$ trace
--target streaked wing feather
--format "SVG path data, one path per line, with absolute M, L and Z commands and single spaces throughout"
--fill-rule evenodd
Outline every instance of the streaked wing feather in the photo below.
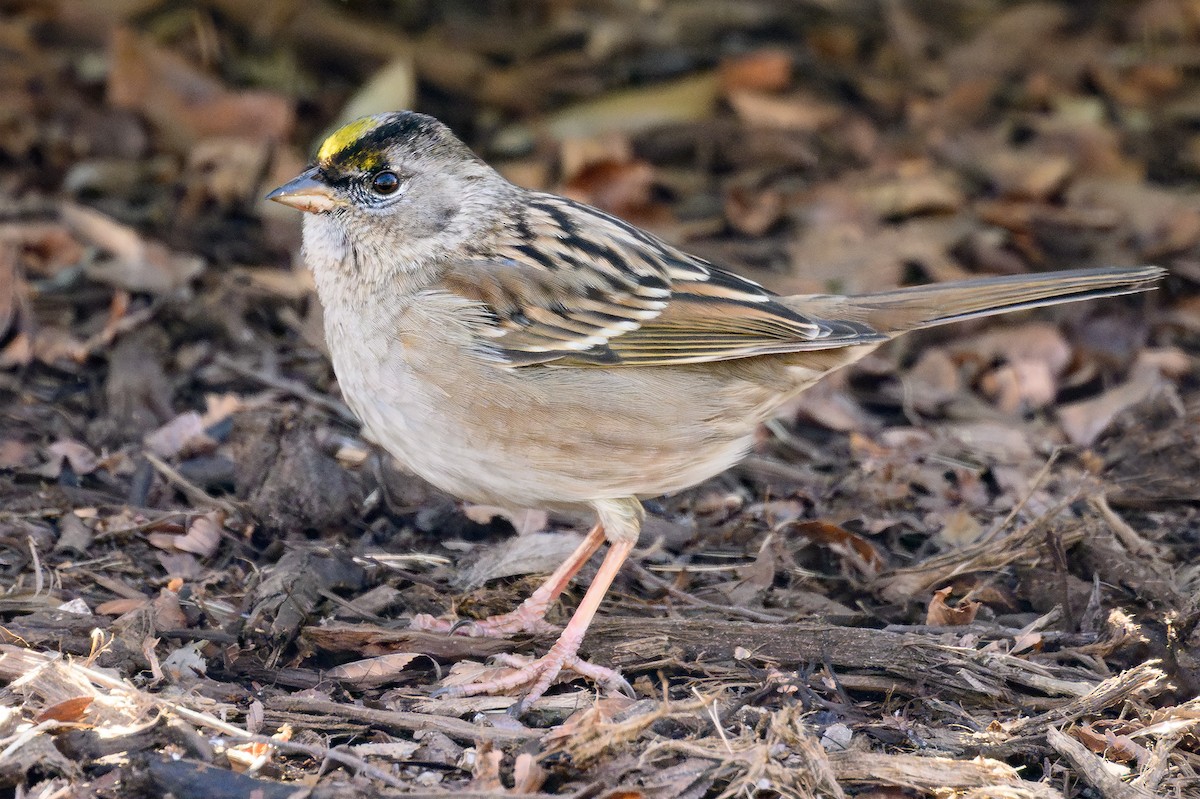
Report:
M 865 324 L 809 318 L 779 301 L 777 296 L 753 282 L 713 267 L 614 217 L 556 196 L 531 193 L 522 218 L 513 226 L 512 238 L 485 256 L 451 265 L 440 287 L 480 303 L 486 321 L 480 330 L 481 348 L 501 365 L 664 365 L 705 362 L 873 342 L 886 338 Z

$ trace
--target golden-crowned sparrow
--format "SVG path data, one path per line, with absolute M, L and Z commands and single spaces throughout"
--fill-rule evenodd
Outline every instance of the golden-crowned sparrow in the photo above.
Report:
M 612 686 L 621 684 L 617 673 L 581 661 L 575 653 L 611 581 L 638 539 L 643 499 L 688 488 L 734 465 L 748 451 L 757 428 L 783 401 L 904 331 L 1011 311 L 1150 289 L 1164 271 L 1155 267 L 1070 271 L 990 278 L 851 296 L 782 296 L 692 256 L 613 216 L 558 196 L 513 186 L 475 155 L 439 121 L 417 113 L 399 112 L 356 120 L 332 134 L 321 146 L 314 166 L 268 196 L 305 212 L 304 253 L 324 307 L 327 339 L 342 393 L 371 436 L 408 468 L 442 489 L 472 502 L 522 507 L 591 507 L 598 522 L 575 553 L 516 611 L 470 625 L 473 633 L 497 635 L 544 628 L 543 615 L 578 570 L 606 540 L 611 547 L 570 621 L 548 653 L 498 677 L 453 690 L 457 695 L 526 690 L 525 702 L 541 695 L 564 666 Z M 452 624 L 425 616 L 414 621 L 427 629 L 452 629 Z

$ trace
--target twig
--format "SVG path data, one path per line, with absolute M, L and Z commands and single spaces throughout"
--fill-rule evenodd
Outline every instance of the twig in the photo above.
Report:
M 294 396 L 307 402 L 325 409 L 346 422 L 357 425 L 358 420 L 346 405 L 340 401 L 319 393 L 300 381 L 255 371 L 239 363 L 224 353 L 218 353 L 215 359 L 217 364 L 234 372 L 243 377 Z
M 1065 759 L 1070 762 L 1082 780 L 1092 786 L 1106 799 L 1153 799 L 1153 794 L 1146 790 L 1123 781 L 1109 771 L 1107 762 L 1089 751 L 1086 746 L 1057 729 L 1052 728 L 1047 731 L 1047 739 L 1051 746 Z
M 1024 493 L 1019 501 L 1002 520 L 978 540 L 977 544 L 986 544 L 1007 527 L 1026 506 L 1034 494 L 1049 474 L 1052 467 L 1057 460 L 1061 450 L 1056 447 L 1050 455 L 1029 486 L 1028 490 Z
M 35 576 L 35 596 L 41 595 L 45 586 L 44 581 L 44 576 L 37 549 L 37 545 L 32 535 L 28 536 L 28 543 L 32 561 L 33 569 Z
M 391 787 L 400 788 L 405 784 L 387 772 L 344 750 L 340 747 L 325 747 L 280 740 L 272 737 L 240 731 L 236 739 L 238 743 L 257 743 L 270 746 L 281 751 L 308 755 L 317 760 L 333 760 L 351 768 L 360 773 L 378 780 Z
M 632 568 L 640 579 L 661 590 L 665 591 L 674 598 L 679 599 L 699 608 L 717 610 L 726 615 L 739 615 L 755 621 L 767 623 L 780 623 L 786 621 L 786 617 L 730 605 L 721 605 L 701 599 L 678 588 L 641 565 L 631 560 L 627 567 Z
M 544 731 L 533 729 L 513 729 L 485 727 L 459 719 L 412 712 L 396 711 L 364 707 L 293 695 L 277 697 L 268 703 L 266 711 L 308 713 L 328 715 L 344 720 L 363 722 L 387 728 L 409 731 L 423 731 L 434 730 L 454 739 L 466 741 L 489 740 L 500 742 L 523 742 L 541 736 Z
M 319 759 L 330 759 L 348 766 L 391 787 L 401 788 L 403 784 L 392 775 L 351 754 L 338 749 L 306 745 L 251 733 L 207 714 L 194 710 L 165 698 L 141 691 L 123 680 L 79 663 L 67 661 L 69 666 L 91 682 L 111 692 L 117 692 L 148 703 L 202 727 L 215 730 L 224 736 L 242 742 L 258 743 L 271 746 L 282 751 L 298 752 Z M 58 657 L 24 650 L 20 650 L 22 656 L 40 659 L 47 665 Z M 9 750 L 18 745 L 19 741 L 9 746 Z M 0 752 L 0 760 L 5 755 Z
M 240 509 L 232 503 L 212 496 L 202 489 L 191 482 L 175 469 L 153 453 L 146 450 L 143 455 L 167 481 L 185 494 L 195 504 L 206 504 L 220 508 L 232 516 L 240 515 Z

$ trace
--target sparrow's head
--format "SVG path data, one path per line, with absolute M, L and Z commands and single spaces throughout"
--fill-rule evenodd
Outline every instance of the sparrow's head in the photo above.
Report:
M 336 251 L 355 260 L 354 268 L 415 268 L 432 255 L 459 247 L 490 222 L 487 209 L 496 206 L 500 197 L 514 188 L 466 147 L 445 125 L 430 116 L 404 111 L 360 118 L 336 130 L 320 146 L 313 166 L 267 195 L 270 199 L 305 211 L 305 249 L 315 270 Z

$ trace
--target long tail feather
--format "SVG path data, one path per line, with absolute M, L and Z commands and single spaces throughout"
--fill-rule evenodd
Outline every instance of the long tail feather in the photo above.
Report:
M 849 299 L 854 308 L 864 314 L 866 322 L 882 332 L 894 333 L 1016 311 L 1084 300 L 1142 292 L 1153 289 L 1167 271 L 1155 266 L 1060 271 L 1028 275 L 1005 276 L 921 286 L 857 296 Z

